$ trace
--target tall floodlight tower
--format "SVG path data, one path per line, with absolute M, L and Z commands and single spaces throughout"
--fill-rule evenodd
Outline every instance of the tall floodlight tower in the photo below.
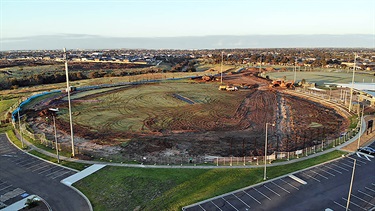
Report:
M 352 79 L 352 83 L 350 91 L 350 95 L 349 108 L 348 107 L 349 112 L 351 112 L 352 106 L 353 92 L 354 86 L 355 72 L 356 66 L 356 62 L 357 54 L 355 54 L 354 59 L 353 72 Z
M 221 85 L 223 82 L 223 53 L 225 52 L 221 52 Z
M 297 58 L 295 58 L 294 72 L 294 76 L 293 83 L 297 82 L 296 81 L 296 72 L 297 66 L 296 68 L 297 62 Z
M 73 130 L 72 117 L 71 106 L 70 91 L 71 91 L 69 83 L 68 68 L 67 59 L 66 48 L 64 48 L 63 51 L 64 51 L 65 69 L 66 73 L 66 77 L 67 89 L 66 88 L 68 99 L 69 110 L 70 124 L 71 138 L 72 156 L 73 157 L 75 156 L 74 143 Z

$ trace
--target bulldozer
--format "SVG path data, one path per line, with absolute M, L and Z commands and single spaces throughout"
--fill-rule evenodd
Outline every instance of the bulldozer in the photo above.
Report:
M 273 80 L 269 86 L 272 88 L 281 87 L 279 88 L 293 89 L 294 87 L 294 81 L 287 81 L 283 79 L 275 79 L 277 80 Z

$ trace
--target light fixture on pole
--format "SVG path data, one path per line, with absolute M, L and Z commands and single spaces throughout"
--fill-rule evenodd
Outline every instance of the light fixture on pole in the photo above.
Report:
M 18 115 L 19 127 L 19 131 L 21 140 L 22 148 L 24 148 L 24 144 L 21 128 L 20 113 L 19 114 L 20 106 L 17 111 Z
M 266 174 L 267 158 L 267 153 L 268 137 L 268 125 L 275 126 L 275 124 L 274 123 L 270 124 L 272 123 L 266 123 L 266 127 L 265 128 L 266 132 L 265 137 L 265 146 L 264 161 L 264 180 L 266 180 L 267 176 L 266 178 Z
M 353 72 L 352 79 L 352 83 L 350 91 L 350 95 L 349 110 L 348 108 L 349 112 L 351 112 L 352 106 L 353 93 L 354 85 L 355 76 L 356 62 L 357 54 L 355 54 L 354 59 Z
M 362 114 L 360 118 L 360 122 L 359 120 L 360 124 L 359 136 L 358 139 L 357 148 L 358 150 L 360 146 L 360 142 L 362 133 L 362 121 L 364 113 L 364 105 L 363 103 L 362 110 Z
M 73 127 L 72 120 L 71 103 L 70 96 L 70 92 L 69 79 L 68 72 L 67 57 L 66 50 L 64 47 L 63 52 L 64 50 L 65 69 L 66 73 L 67 93 L 68 98 L 69 112 L 70 124 L 71 138 L 72 156 L 73 157 L 75 156 L 74 147 Z
M 57 138 L 56 126 L 55 119 L 56 112 L 58 112 L 58 108 L 49 108 L 50 112 L 51 110 L 53 114 L 52 113 L 54 128 L 55 144 L 57 158 L 57 162 L 60 163 L 59 155 L 59 151 L 58 147 Z
M 223 82 L 223 53 L 225 52 L 221 52 L 221 85 Z

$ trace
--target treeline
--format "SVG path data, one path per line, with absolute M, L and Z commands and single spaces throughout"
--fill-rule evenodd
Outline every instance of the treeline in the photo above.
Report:
M 5 79 L 0 85 L 0 89 L 15 89 L 19 87 L 24 87 L 37 85 L 46 84 L 51 84 L 65 82 L 66 80 L 66 76 L 67 75 L 58 73 L 52 74 L 40 73 L 42 74 L 36 74 L 28 76 L 25 76 L 21 78 L 15 78 L 13 77 Z M 80 72 L 72 72 L 74 73 L 69 73 L 69 80 L 75 81 L 77 80 L 88 79 L 85 75 Z

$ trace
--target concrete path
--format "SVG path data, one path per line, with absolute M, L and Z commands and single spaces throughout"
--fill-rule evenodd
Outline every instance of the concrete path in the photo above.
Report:
M 68 186 L 70 186 L 74 183 L 88 176 L 106 166 L 107 165 L 101 164 L 95 164 L 87 168 L 82 171 L 70 176 L 66 178 L 61 181 L 62 183 Z

